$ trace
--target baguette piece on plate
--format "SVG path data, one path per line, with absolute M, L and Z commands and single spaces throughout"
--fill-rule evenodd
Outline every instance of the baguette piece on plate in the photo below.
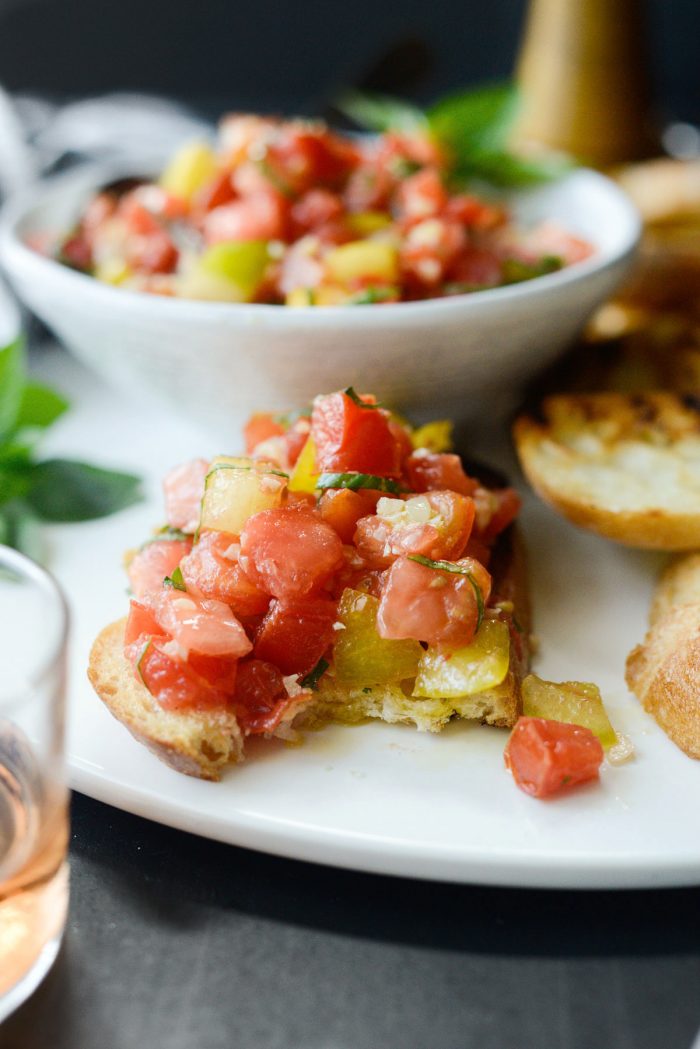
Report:
M 207 780 L 218 780 L 222 769 L 243 759 L 243 738 L 234 712 L 227 709 L 184 711 L 165 710 L 136 677 L 124 654 L 125 618 L 104 628 L 94 643 L 90 657 L 88 676 L 95 690 L 113 715 L 127 727 L 133 736 L 163 761 L 179 772 Z
M 629 394 L 610 393 L 550 396 L 543 401 L 540 419 L 526 414 L 515 421 L 514 438 L 522 467 L 533 488 L 548 502 L 573 523 L 629 546 L 665 550 L 685 550 L 700 547 L 700 410 L 695 399 L 664 392 Z
M 357 723 L 371 718 L 414 725 L 421 731 L 439 731 L 451 717 L 456 716 L 502 727 L 512 727 L 522 711 L 521 684 L 530 664 L 530 608 L 524 547 L 516 528 L 512 525 L 499 539 L 493 552 L 492 569 L 494 588 L 489 605 L 509 626 L 511 640 L 509 670 L 503 682 L 491 690 L 454 699 L 416 698 L 406 694 L 398 685 L 361 689 L 344 689 L 334 684 L 331 677 L 324 678 L 318 692 L 303 694 L 284 720 L 286 728 L 317 729 L 330 722 Z M 244 738 L 232 709 L 177 711 L 165 710 L 137 678 L 124 653 L 124 619 L 105 627 L 96 640 L 91 651 L 88 674 L 92 686 L 113 715 L 127 727 L 133 736 L 178 772 L 208 780 L 218 780 L 225 768 L 243 760 Z
M 653 600 L 650 617 L 650 628 L 643 642 L 632 651 L 627 660 L 626 683 L 672 741 L 690 757 L 700 759 L 700 554 L 695 553 L 674 560 L 662 575 Z

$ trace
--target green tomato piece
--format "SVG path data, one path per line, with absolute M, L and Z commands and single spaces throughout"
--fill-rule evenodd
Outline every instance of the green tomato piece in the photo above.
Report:
M 414 640 L 390 640 L 381 638 L 377 632 L 376 623 L 379 600 L 371 595 L 350 589 L 345 589 L 339 602 L 338 619 L 345 628 L 337 632 L 334 649 L 335 679 L 341 684 L 352 687 L 361 687 L 383 685 L 414 678 L 423 651 L 419 642 Z
M 584 682 L 568 682 L 556 683 L 543 680 L 532 673 L 523 680 L 522 690 L 524 715 L 579 725 L 590 729 L 606 749 L 617 743 L 617 736 L 607 716 L 599 689 L 595 684 Z
M 206 478 L 200 518 L 200 528 L 219 530 L 238 537 L 249 517 L 261 511 L 278 507 L 282 504 L 287 489 L 287 476 L 270 464 L 241 457 L 230 457 L 220 456 L 213 460 Z
M 431 698 L 457 698 L 482 692 L 500 685 L 507 675 L 510 663 L 510 640 L 508 626 L 500 620 L 486 619 L 470 644 L 447 654 L 429 647 L 422 655 L 413 692 L 413 696 Z
M 190 297 L 203 299 L 244 302 L 252 299 L 263 279 L 269 260 L 268 247 L 265 241 L 234 241 L 215 244 L 208 248 L 194 264 L 189 272 L 182 276 L 181 291 Z

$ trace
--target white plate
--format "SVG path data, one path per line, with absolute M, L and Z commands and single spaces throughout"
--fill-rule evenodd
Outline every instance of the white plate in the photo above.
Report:
M 123 550 L 136 544 L 161 520 L 159 478 L 168 466 L 190 456 L 237 449 L 237 424 L 233 421 L 230 448 L 222 449 L 172 415 L 153 416 L 106 389 L 57 350 L 42 360 L 42 373 L 71 393 L 75 407 L 52 435 L 50 452 L 78 455 L 142 471 L 147 477 L 148 502 L 102 522 L 51 528 L 52 566 L 68 594 L 73 611 L 68 763 L 73 788 L 125 810 L 201 835 L 286 856 L 370 871 L 455 881 L 517 886 L 568 887 L 627 887 L 700 883 L 700 767 L 674 747 L 628 693 L 622 677 L 626 653 L 641 638 L 658 558 L 624 550 L 573 529 L 532 500 L 525 509 L 524 522 L 531 551 L 536 627 L 542 645 L 537 671 L 554 679 L 588 678 L 600 683 L 615 726 L 633 739 L 638 754 L 629 765 L 603 769 L 601 782 L 544 804 L 520 793 L 503 767 L 504 732 L 456 723 L 438 736 L 421 735 L 409 728 L 371 724 L 355 728 L 334 728 L 311 736 L 301 748 L 288 748 L 278 743 L 257 744 L 249 761 L 215 785 L 190 779 L 169 770 L 132 739 L 93 695 L 85 677 L 89 645 L 100 627 L 125 613 L 127 600 L 120 564 Z

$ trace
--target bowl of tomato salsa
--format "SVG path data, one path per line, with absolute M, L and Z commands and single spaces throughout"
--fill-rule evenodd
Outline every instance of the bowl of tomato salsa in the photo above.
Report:
M 33 186 L 5 206 L 0 232 L 0 260 L 20 297 L 80 359 L 133 396 L 152 395 L 226 433 L 254 407 L 307 403 L 318 388 L 371 387 L 383 401 L 413 412 L 442 410 L 464 418 L 495 414 L 512 398 L 522 381 L 563 349 L 625 275 L 640 233 L 635 208 L 614 184 L 594 171 L 578 169 L 557 180 L 507 195 L 453 185 L 448 158 L 425 135 L 391 133 L 365 140 L 337 134 L 316 123 L 237 116 L 223 121 L 216 147 L 204 142 L 185 145 L 172 159 L 144 157 L 138 174 L 115 164 L 80 168 Z

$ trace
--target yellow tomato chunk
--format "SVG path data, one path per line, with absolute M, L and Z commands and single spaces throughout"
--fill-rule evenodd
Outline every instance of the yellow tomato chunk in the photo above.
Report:
M 314 493 L 319 474 L 316 468 L 316 449 L 314 439 L 309 435 L 298 458 L 289 481 L 289 487 L 290 491 Z
M 510 660 L 510 639 L 507 625 L 499 620 L 486 619 L 470 644 L 446 655 L 432 646 L 423 652 L 418 669 L 413 695 L 418 697 L 435 698 L 457 698 L 478 693 L 495 687 L 502 683 L 508 672 Z
M 219 530 L 238 537 L 249 517 L 256 513 L 282 505 L 287 489 L 287 476 L 271 464 L 242 457 L 219 456 L 213 460 L 206 478 L 200 521 L 200 528 Z
M 385 242 L 362 240 L 342 245 L 331 250 L 325 258 L 326 269 L 331 279 L 346 284 L 362 279 L 374 279 L 384 283 L 395 283 L 399 278 L 398 252 L 394 246 Z
M 371 595 L 347 588 L 342 594 L 338 611 L 338 620 L 344 628 L 337 631 L 334 648 L 334 661 L 336 680 L 341 684 L 353 687 L 375 686 L 398 682 L 415 677 L 423 649 L 417 640 L 385 640 L 378 635 L 376 623 L 379 600 Z
M 543 680 L 532 674 L 524 679 L 522 689 L 524 715 L 579 725 L 590 729 L 606 749 L 617 743 L 617 736 L 607 716 L 599 689 L 595 684 L 584 682 L 567 682 L 557 683 Z
M 185 145 L 175 153 L 160 178 L 160 185 L 170 193 L 186 201 L 190 201 L 201 187 L 216 175 L 217 163 L 215 153 L 208 144 L 201 142 L 192 142 Z

